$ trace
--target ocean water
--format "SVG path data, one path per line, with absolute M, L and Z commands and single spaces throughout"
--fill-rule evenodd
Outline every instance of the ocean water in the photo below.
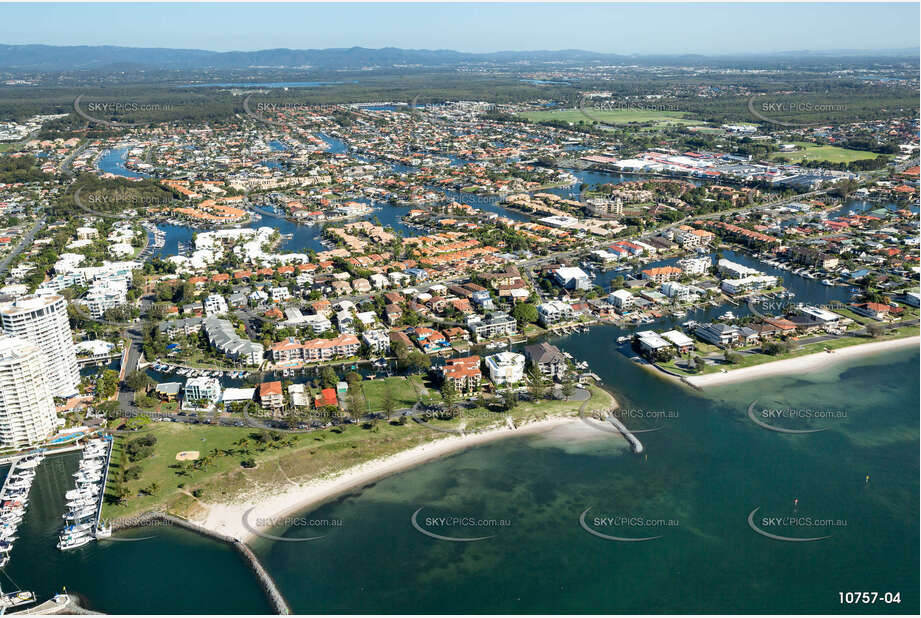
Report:
M 322 537 L 301 542 L 259 540 L 253 547 L 297 613 L 918 613 L 919 351 L 909 348 L 855 359 L 815 372 L 722 386 L 699 392 L 678 385 L 620 355 L 614 340 L 621 330 L 603 325 L 588 332 L 550 340 L 591 365 L 619 400 L 623 421 L 641 437 L 646 453 L 634 455 L 620 438 L 577 421 L 546 434 L 510 439 L 475 448 L 384 479 L 298 516 L 277 533 L 287 538 Z M 53 547 L 77 455 L 50 457 L 39 470 L 28 513 L 3 578 L 4 589 L 27 588 L 45 599 L 65 586 L 90 608 L 109 613 L 265 613 L 271 609 L 241 558 L 225 545 L 173 528 L 136 530 L 64 554 Z M 901 604 L 841 605 L 839 591 L 899 592 Z M 822 430 L 811 434 L 784 434 L 759 427 L 747 415 L 752 402 L 756 418 L 781 428 Z M 764 532 L 790 538 L 830 537 L 812 542 L 781 541 L 759 535 L 747 521 L 754 509 L 753 523 Z M 611 541 L 585 530 L 622 538 L 660 537 L 646 541 Z M 763 409 L 799 415 L 764 417 Z M 461 539 L 488 537 L 477 541 L 445 541 L 431 535 Z
M 637 434 L 646 446 L 646 455 L 632 454 L 618 437 L 579 424 L 543 435 L 512 439 L 467 451 L 388 478 L 312 511 L 283 534 L 292 538 L 326 536 L 307 542 L 258 542 L 257 551 L 296 611 L 318 613 L 442 612 L 453 613 L 918 613 L 918 352 L 912 349 L 871 357 L 814 373 L 725 386 L 703 393 L 683 389 L 621 358 L 589 358 L 609 353 L 595 341 L 570 341 L 567 350 L 588 361 L 616 391 L 630 427 L 654 430 Z M 825 429 L 814 434 L 784 434 L 757 427 L 745 413 L 752 400 L 769 409 L 847 413 L 819 420 L 780 418 L 778 426 Z M 900 605 L 842 606 L 839 591 L 900 592 Z M 792 538 L 831 537 L 813 542 L 778 541 L 755 533 L 746 519 L 756 507 L 755 525 L 771 533 Z M 609 536 L 658 539 L 640 542 L 611 541 L 588 533 L 580 524 L 580 515 L 587 509 L 586 526 Z M 491 537 L 471 542 L 440 540 L 415 529 L 411 517 L 421 508 L 415 520 L 424 531 L 456 538 Z M 439 518 L 467 518 L 454 525 L 442 525 Z M 780 526 L 765 518 L 797 518 Z

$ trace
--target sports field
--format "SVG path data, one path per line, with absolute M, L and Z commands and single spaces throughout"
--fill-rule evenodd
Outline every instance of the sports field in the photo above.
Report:
M 557 120 L 576 123 L 582 121 L 589 123 L 596 121 L 613 125 L 623 125 L 631 123 L 645 123 L 652 122 L 660 125 L 671 124 L 697 125 L 702 124 L 699 120 L 684 118 L 684 112 L 634 109 L 618 109 L 608 110 L 587 107 L 583 110 L 578 108 L 569 109 L 526 112 L 520 115 L 533 122 Z
M 846 149 L 841 147 L 829 145 L 819 145 L 801 142 L 794 142 L 799 149 L 792 152 L 778 152 L 771 155 L 771 159 L 784 158 L 792 162 L 797 162 L 802 160 L 817 161 L 829 161 L 835 163 L 847 163 L 858 160 L 874 159 L 879 155 L 871 152 Z

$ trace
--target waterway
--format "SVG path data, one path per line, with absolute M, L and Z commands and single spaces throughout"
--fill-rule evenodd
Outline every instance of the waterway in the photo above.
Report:
M 148 178 L 146 174 L 128 169 L 125 164 L 130 147 L 122 147 L 105 151 L 97 161 L 97 166 L 100 171 L 104 173 L 109 173 L 129 178 Z
M 918 606 L 918 352 L 912 350 L 877 356 L 819 372 L 724 387 L 705 394 L 688 391 L 627 360 L 616 351 L 611 326 L 553 341 L 591 365 L 614 390 L 623 408 L 661 418 L 631 419 L 632 428 L 659 429 L 640 434 L 647 455 L 633 455 L 618 438 L 591 429 L 510 440 L 461 453 L 391 477 L 299 516 L 315 520 L 340 520 L 340 528 L 298 525 L 282 533 L 291 538 L 326 537 L 301 543 L 259 541 L 257 551 L 297 612 L 344 613 L 402 612 L 439 613 L 841 613 L 838 591 L 871 589 L 901 593 L 901 605 L 845 608 L 849 612 L 915 612 Z M 785 435 L 761 429 L 746 417 L 747 406 L 754 400 L 767 407 L 843 411 L 847 418 L 816 422 L 829 430 L 810 435 Z M 760 506 L 760 515 L 834 520 L 834 525 L 773 527 L 772 533 L 793 537 L 832 536 L 813 543 L 776 541 L 757 534 L 746 524 L 749 513 Z M 588 526 L 604 534 L 626 537 L 662 536 L 650 542 L 615 542 L 593 536 L 580 527 L 579 516 L 589 507 Z M 509 522 L 509 526 L 438 525 L 429 517 L 458 517 Z M 417 523 L 433 533 L 464 538 L 495 535 L 479 542 L 448 542 L 428 537 L 413 528 L 410 518 L 421 507 Z M 648 521 L 606 525 L 593 517 L 640 518 Z

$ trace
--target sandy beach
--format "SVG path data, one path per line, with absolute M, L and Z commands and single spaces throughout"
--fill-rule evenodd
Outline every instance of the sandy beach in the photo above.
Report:
M 748 380 L 788 374 L 803 373 L 818 370 L 842 361 L 905 347 L 918 347 L 921 342 L 921 337 L 915 336 L 899 339 L 861 344 L 838 349 L 831 352 L 821 352 L 805 356 L 775 361 L 753 366 L 730 370 L 725 373 L 716 373 L 699 376 L 688 377 L 687 381 L 693 385 L 702 388 Z
M 206 518 L 198 523 L 209 530 L 231 536 L 247 542 L 257 536 L 251 529 L 262 531 L 272 527 L 285 517 L 322 503 L 342 493 L 426 462 L 479 445 L 510 437 L 541 433 L 570 423 L 579 422 L 572 416 L 559 416 L 522 425 L 514 429 L 506 426 L 468 435 L 441 438 L 385 458 L 370 461 L 342 472 L 334 476 L 298 484 L 293 483 L 286 489 L 282 488 L 274 489 L 272 495 L 255 497 L 231 504 L 211 504 Z

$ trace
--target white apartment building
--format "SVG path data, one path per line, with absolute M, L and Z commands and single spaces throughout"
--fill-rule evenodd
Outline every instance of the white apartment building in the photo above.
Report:
M 194 405 L 200 402 L 207 402 L 207 405 L 220 400 L 222 392 L 219 379 L 211 377 L 201 376 L 188 379 L 184 388 L 184 398 L 186 403 L 190 405 Z
M 33 344 L 20 338 L 0 336 L 0 443 L 4 447 L 23 447 L 42 442 L 53 432 L 56 422 L 56 413 L 53 398 L 45 379 L 45 367 L 39 348 Z
M 368 330 L 362 333 L 362 339 L 368 346 L 371 351 L 376 354 L 385 354 L 389 351 L 391 342 L 388 331 L 381 329 L 376 330 Z
M 761 273 L 755 269 L 724 259 L 720 259 L 717 264 L 718 271 L 727 278 L 738 279 L 750 276 L 760 275 Z
M 209 317 L 212 316 L 218 316 L 226 314 L 228 311 L 228 306 L 224 297 L 219 294 L 210 294 L 205 299 L 203 304 L 205 315 Z
M 486 357 L 485 362 L 490 374 L 490 379 L 498 386 L 519 383 L 523 378 L 525 363 L 525 355 L 505 351 L 498 354 Z
M 5 334 L 23 339 L 38 347 L 45 367 L 44 375 L 48 388 L 53 396 L 68 397 L 77 394 L 80 379 L 73 339 L 69 324 L 66 299 L 58 294 L 44 297 L 26 296 L 12 302 L 0 303 L 0 326 Z
M 685 258 L 678 260 L 677 265 L 685 274 L 705 274 L 712 264 L 710 257 L 702 257 L 700 258 Z
M 83 300 L 91 317 L 95 319 L 102 318 L 107 310 L 118 307 L 127 303 L 127 286 L 124 282 L 116 281 L 103 281 L 92 284 Z

